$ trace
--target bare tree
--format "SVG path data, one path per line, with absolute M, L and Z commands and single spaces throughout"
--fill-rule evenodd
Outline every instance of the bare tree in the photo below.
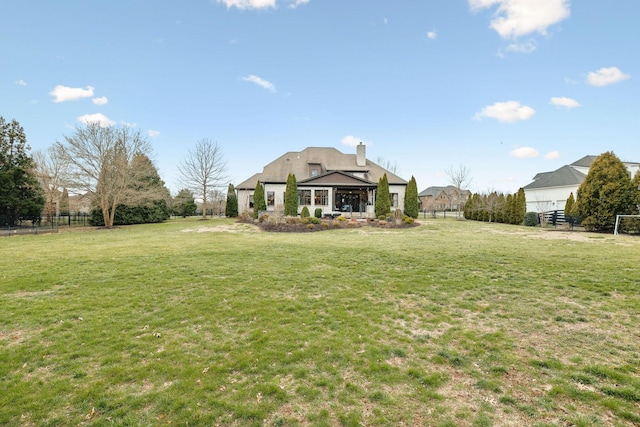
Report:
M 379 156 L 376 160 L 376 163 L 386 170 L 396 175 L 400 172 L 399 171 L 397 163 L 383 158 L 383 157 Z
M 198 141 L 194 150 L 189 152 L 186 158 L 178 165 L 178 169 L 181 175 L 180 180 L 181 184 L 187 188 L 193 191 L 196 196 L 201 198 L 203 202 L 202 219 L 206 218 L 208 196 L 211 189 L 226 185 L 226 163 L 223 158 L 222 151 L 218 143 L 205 138 Z
M 456 192 L 453 196 L 457 205 L 457 216 L 460 218 L 461 206 L 466 200 L 465 196 L 472 179 L 469 168 L 461 164 L 460 163 L 456 168 L 452 164 L 445 172 L 449 180 L 450 184 L 456 188 Z
M 55 145 L 48 148 L 47 152 L 39 151 L 34 152 L 33 157 L 35 165 L 35 170 L 37 177 L 41 183 L 45 193 L 46 202 L 45 203 L 45 215 L 49 218 L 55 215 L 59 209 L 59 204 L 63 190 L 66 185 L 65 178 L 68 173 L 68 164 L 61 150 Z
M 148 155 L 151 149 L 147 140 L 141 136 L 140 132 L 127 127 L 102 126 L 98 123 L 91 123 L 83 127 L 77 127 L 73 136 L 65 136 L 65 143 L 56 142 L 56 146 L 69 166 L 69 186 L 77 192 L 90 196 L 93 204 L 102 210 L 105 227 L 112 227 L 116 208 L 120 204 L 128 203 L 139 197 L 139 193 L 133 189 L 130 184 L 141 171 L 132 169 L 132 162 L 135 156 L 141 154 Z

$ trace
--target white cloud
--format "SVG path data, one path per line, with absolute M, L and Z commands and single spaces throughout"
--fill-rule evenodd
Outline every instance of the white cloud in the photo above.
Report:
M 276 89 L 274 85 L 268 81 L 254 75 L 248 75 L 250 76 L 243 77 L 242 80 L 251 82 L 256 84 L 260 86 L 265 89 L 275 93 Z
M 437 31 L 433 30 L 435 31 L 431 31 L 427 32 L 427 38 L 433 40 L 437 39 L 438 35 Z
M 510 154 L 511 156 L 519 158 L 534 158 L 538 156 L 539 155 L 538 151 L 531 147 L 520 147 L 511 151 Z
M 475 114 L 474 120 L 480 120 L 484 118 L 492 118 L 501 122 L 505 122 L 509 123 L 529 119 L 535 114 L 535 110 L 528 106 L 524 106 L 516 101 L 508 101 L 506 102 L 497 102 L 492 105 L 484 107 L 481 111 Z
M 512 43 L 507 46 L 505 50 L 509 52 L 513 52 L 518 53 L 527 54 L 531 53 L 536 50 L 537 47 L 535 41 L 531 40 L 523 43 Z
M 239 9 L 257 9 L 274 8 L 276 5 L 276 0 L 216 0 L 220 3 L 224 3 L 228 9 L 235 7 Z
M 20 79 L 16 81 L 15 80 L 15 84 L 21 86 L 27 86 L 27 84 L 24 80 Z
M 295 0 L 291 3 L 290 3 L 288 7 L 292 9 L 294 9 L 301 5 L 308 4 L 310 0 Z
M 552 97 L 551 100 L 551 104 L 555 105 L 559 107 L 564 107 L 568 109 L 576 108 L 582 106 L 575 100 L 570 98 L 564 97 Z
M 98 123 L 101 127 L 106 127 L 114 124 L 115 123 L 106 116 L 101 113 L 94 114 L 88 114 L 78 117 L 77 120 L 85 124 Z
M 121 121 L 121 124 L 126 127 L 133 128 L 137 127 L 137 123 L 133 123 L 124 121 Z
M 104 97 L 101 97 L 93 98 L 92 101 L 95 105 L 104 105 L 108 103 L 108 98 L 103 96 Z
M 152 138 L 158 137 L 160 134 L 160 132 L 156 130 L 149 130 L 148 132 L 147 130 L 147 135 Z
M 366 143 L 361 138 L 351 135 L 347 135 L 341 139 L 342 144 L 352 147 L 354 147 L 360 144 L 360 142 Z
M 548 160 L 552 160 L 559 159 L 561 156 L 559 151 L 552 151 L 543 156 Z
M 490 8 L 497 5 L 498 6 L 490 25 L 503 38 L 513 38 L 536 32 L 545 35 L 548 27 L 562 21 L 570 16 L 570 7 L 569 0 L 469 0 L 469 4 L 472 11 L 477 11 L 483 9 Z
M 81 88 L 75 88 L 58 85 L 48 94 L 54 97 L 53 102 L 58 103 L 68 101 L 72 101 L 77 100 L 83 98 L 92 97 L 94 94 L 94 87 L 88 85 L 85 89 Z
M 624 73 L 616 67 L 610 67 L 608 68 L 604 67 L 595 72 L 589 72 L 587 76 L 587 82 L 594 86 L 605 86 L 611 84 L 618 83 L 631 77 Z

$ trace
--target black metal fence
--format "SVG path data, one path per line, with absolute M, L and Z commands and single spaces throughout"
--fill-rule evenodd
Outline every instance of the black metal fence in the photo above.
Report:
M 56 233 L 61 229 L 77 227 L 85 227 L 90 226 L 89 221 L 90 214 L 84 213 L 75 213 L 70 215 L 58 216 L 42 217 L 38 220 L 33 221 L 29 220 L 18 221 L 15 225 L 0 227 L 0 236 L 8 236 L 30 234 L 35 234 Z

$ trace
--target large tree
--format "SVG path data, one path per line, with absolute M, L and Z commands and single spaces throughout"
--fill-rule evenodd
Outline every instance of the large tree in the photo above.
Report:
M 144 154 L 136 154 L 131 161 L 131 178 L 129 182 L 129 192 L 137 196 L 117 205 L 112 225 L 119 225 L 161 222 L 169 218 L 168 202 L 170 198 L 170 193 L 161 179 L 155 166 L 149 157 Z M 90 223 L 97 226 L 104 226 L 104 220 L 99 209 L 94 209 Z
M 227 192 L 227 196 L 225 208 L 225 216 L 230 217 L 238 217 L 238 201 L 236 193 L 233 184 L 229 184 Z
M 417 185 L 415 178 L 412 176 L 406 188 L 404 203 L 404 214 L 410 217 L 414 218 L 418 218 L 419 209 L 419 205 Z
M 111 228 L 114 224 L 114 216 L 118 205 L 131 203 L 145 196 L 144 192 L 133 189 L 131 185 L 137 176 L 144 175 L 145 171 L 132 169 L 132 162 L 135 156 L 142 154 L 148 155 L 151 150 L 150 145 L 140 132 L 129 127 L 103 126 L 99 123 L 90 123 L 85 126 L 76 128 L 72 136 L 65 136 L 65 143 L 57 142 L 56 145 L 69 166 L 68 182 L 74 192 L 88 195 L 91 199 L 93 205 L 99 209 L 102 214 L 104 226 Z
M 193 191 L 196 196 L 202 199 L 203 205 L 202 214 L 202 218 L 206 219 L 208 193 L 211 189 L 221 186 L 223 182 L 227 182 L 226 173 L 226 161 L 224 160 L 222 150 L 218 143 L 206 138 L 197 142 L 195 148 L 187 154 L 186 158 L 177 166 L 180 173 L 180 181 L 185 187 Z
M 298 216 L 298 203 L 299 205 L 297 186 L 297 181 L 295 175 L 290 173 L 288 176 L 286 185 L 285 194 L 285 199 L 284 216 Z
M 582 225 L 589 231 L 598 231 L 613 230 L 617 214 L 631 214 L 634 210 L 634 190 L 629 173 L 623 162 L 612 152 L 605 152 L 594 160 L 585 179 L 578 189 L 576 202 L 578 213 L 582 218 Z
M 254 218 L 258 218 L 260 211 L 266 211 L 267 207 L 266 208 L 266 203 L 264 189 L 263 185 L 258 181 L 255 188 L 254 193 L 254 205 L 253 214 Z
M 23 128 L 15 119 L 7 123 L 4 118 L 0 115 L 0 225 L 15 225 L 22 220 L 39 221 L 45 202 L 44 192 L 36 177 L 33 159 L 28 153 L 29 148 Z
M 377 217 L 385 216 L 391 212 L 391 202 L 390 197 L 389 186 L 387 177 L 386 172 L 379 180 L 378 185 L 375 203 L 375 213 Z

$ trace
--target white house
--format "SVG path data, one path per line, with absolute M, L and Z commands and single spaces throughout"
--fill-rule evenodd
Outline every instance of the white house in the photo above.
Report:
M 375 216 L 375 199 L 379 179 L 386 173 L 389 187 L 392 209 L 403 208 L 407 181 L 367 159 L 365 145 L 361 142 L 356 148 L 356 154 L 345 154 L 332 147 L 310 147 L 298 152 L 288 152 L 265 166 L 262 172 L 252 176 L 235 187 L 237 191 L 239 214 L 253 210 L 255 185 L 259 182 L 263 185 L 268 212 L 283 212 L 287 178 L 290 173 L 296 176 L 299 202 L 299 212 L 306 205 L 312 216 L 317 208 L 321 209 L 323 215 L 343 213 L 348 216 L 367 217 Z
M 540 212 L 546 212 L 558 210 L 564 210 L 566 201 L 572 192 L 576 198 L 578 187 L 585 179 L 591 165 L 598 156 L 588 155 L 569 165 L 566 165 L 554 171 L 539 173 L 533 178 L 533 182 L 523 187 L 525 194 L 527 205 L 527 211 Z M 640 167 L 640 163 L 628 162 L 623 162 L 627 168 L 631 177 L 633 177 Z

